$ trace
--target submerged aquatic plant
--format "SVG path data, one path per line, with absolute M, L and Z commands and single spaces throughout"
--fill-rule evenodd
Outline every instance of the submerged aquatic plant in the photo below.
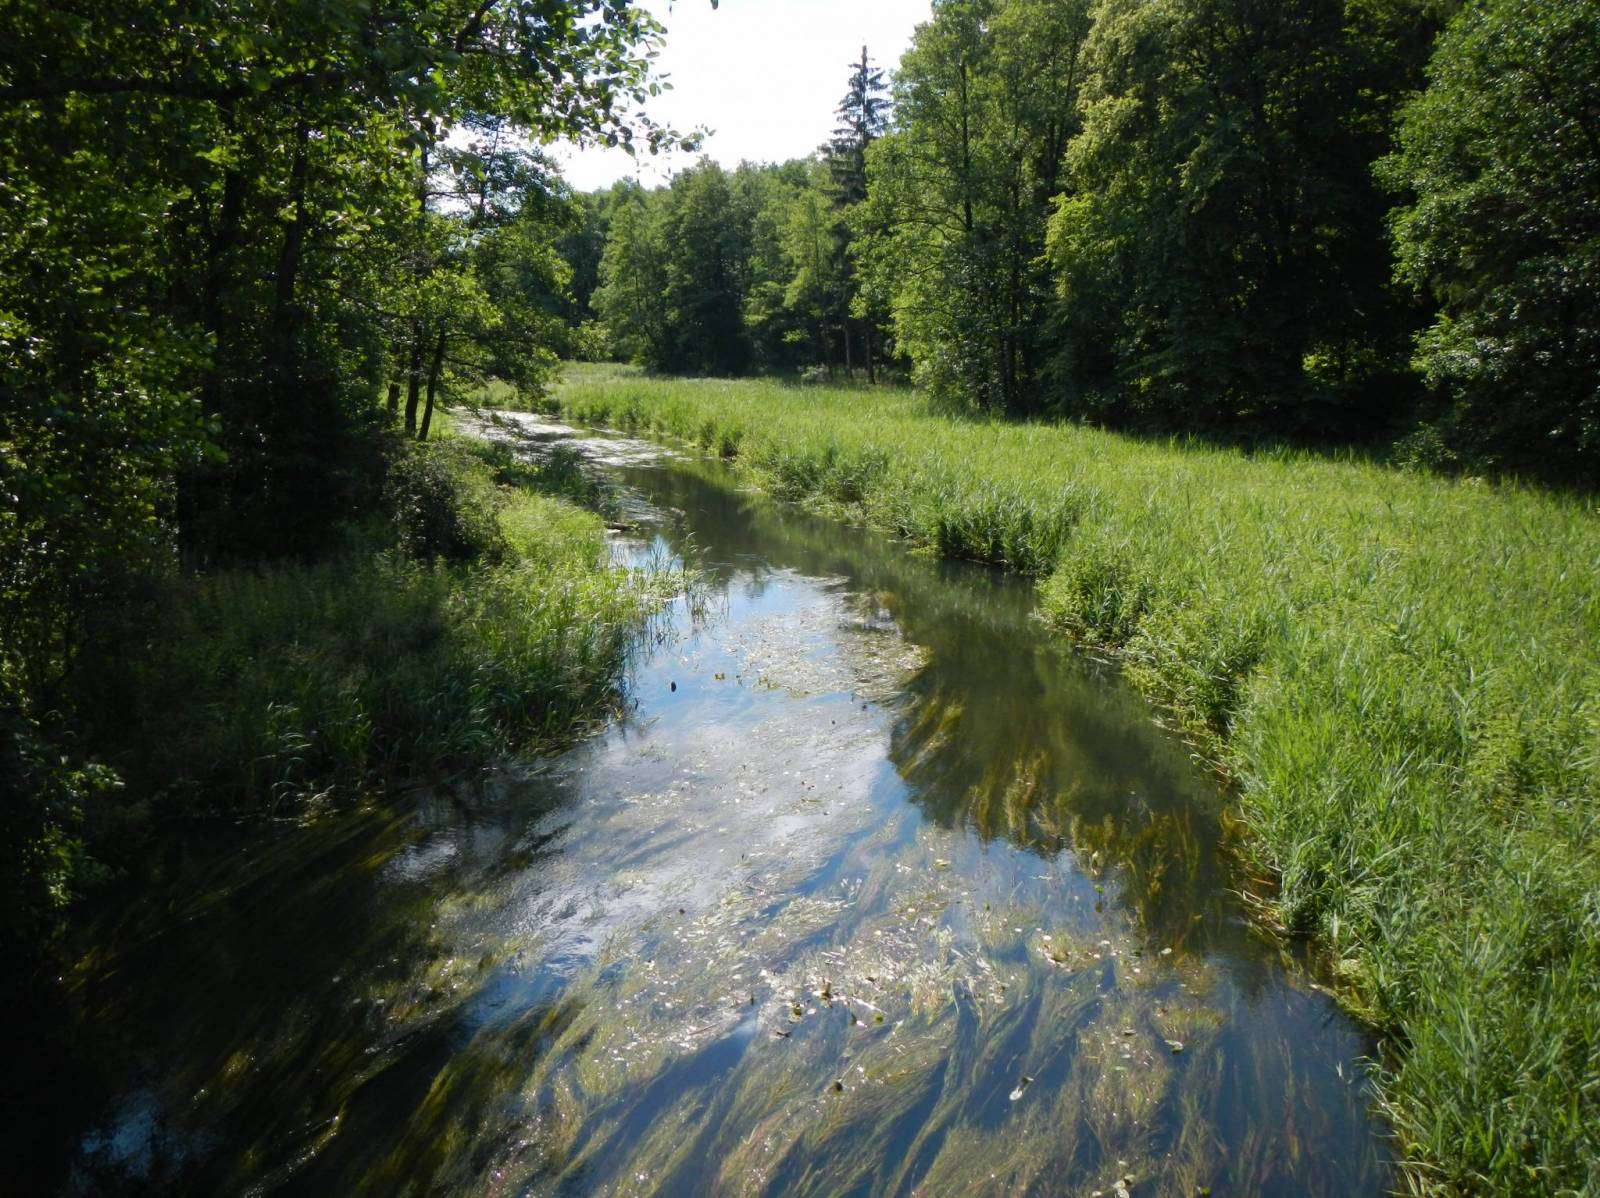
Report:
M 1595 1189 L 1600 1149 L 1600 921 L 1594 917 L 1600 874 L 1594 814 L 1600 795 L 1600 523 L 1593 501 L 1398 472 L 1369 463 L 1294 452 L 1246 453 L 1181 442 L 1150 442 L 1080 427 L 971 421 L 931 414 L 913 391 L 789 388 L 773 382 L 586 377 L 579 371 L 550 401 L 573 418 L 687 437 L 736 455 L 743 470 L 777 494 L 835 505 L 934 551 L 1038 575 L 1044 616 L 1083 644 L 1115 650 L 1129 675 L 1235 783 L 1246 844 L 1257 866 L 1274 879 L 1270 913 L 1285 929 L 1317 936 L 1349 1003 L 1389 1035 L 1383 1092 L 1417 1185 L 1436 1192 L 1575 1193 Z

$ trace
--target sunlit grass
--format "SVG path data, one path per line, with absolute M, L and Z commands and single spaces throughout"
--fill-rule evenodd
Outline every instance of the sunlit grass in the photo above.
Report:
M 1149 443 L 1080 427 L 972 422 L 930 415 L 912 391 L 825 389 L 760 382 L 655 379 L 590 371 L 572 376 L 552 401 L 574 419 L 679 436 L 731 457 L 774 494 L 837 505 L 932 550 L 1039 576 L 1043 615 L 1081 642 L 1118 651 L 1129 675 L 1235 783 L 1251 854 L 1280 885 L 1266 915 L 1319 940 L 1350 1004 L 1390 1035 L 1384 1094 L 1419 1188 L 1441 1193 L 1600 1193 L 1600 645 L 1600 519 L 1594 502 L 1289 452 L 1249 454 L 1184 443 Z
M 207 573 L 174 581 L 155 605 L 156 621 L 118 687 L 138 702 L 103 713 L 135 792 L 179 801 L 186 812 L 247 809 L 298 810 L 308 802 L 357 799 L 392 784 L 430 778 L 519 749 L 553 744 L 607 711 L 655 586 L 607 564 L 601 516 L 534 487 L 586 499 L 569 463 L 525 467 L 490 450 L 462 451 L 450 467 L 471 474 L 465 502 L 490 505 L 485 518 L 498 527 L 491 554 L 474 563 L 420 562 L 384 545 L 381 534 L 328 562 Z

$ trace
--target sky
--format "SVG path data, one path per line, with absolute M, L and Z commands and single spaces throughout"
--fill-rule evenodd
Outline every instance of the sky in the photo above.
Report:
M 658 65 L 674 85 L 646 109 L 657 122 L 685 131 L 703 126 L 713 130 L 702 152 L 730 168 L 742 161 L 781 161 L 809 154 L 825 141 L 835 125 L 834 110 L 848 85 L 849 67 L 865 43 L 875 64 L 893 71 L 917 24 L 930 18 L 931 0 L 723 0 L 714 11 L 709 0 L 645 0 L 645 5 L 668 30 Z M 620 150 L 556 147 L 567 180 L 576 190 L 594 190 L 636 174 L 648 185 L 664 182 L 672 172 L 693 163 L 693 155 L 651 157 L 643 150 L 636 161 Z

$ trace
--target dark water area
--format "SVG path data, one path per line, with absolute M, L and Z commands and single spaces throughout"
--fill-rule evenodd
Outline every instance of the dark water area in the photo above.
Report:
M 1370 1046 L 1293 961 L 1250 931 L 1224 842 L 1225 797 L 1115 674 L 1068 651 L 1035 624 L 1029 585 L 978 567 L 935 562 L 875 535 L 748 493 L 723 465 L 517 417 L 507 424 L 530 452 L 566 440 L 626 490 L 619 561 L 688 563 L 705 581 L 664 613 L 634 655 L 624 717 L 569 752 L 441 793 L 397 796 L 377 812 L 339 816 L 194 863 L 181 894 L 107 916 L 92 954 L 63 980 L 74 1024 L 7 1050 L 41 1084 L 10 1120 L 4 1193 L 380 1195 L 1382 1195 L 1392 1179 L 1359 1060 Z

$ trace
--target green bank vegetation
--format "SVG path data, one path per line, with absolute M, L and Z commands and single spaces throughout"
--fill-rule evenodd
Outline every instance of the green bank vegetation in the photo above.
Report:
M 181 837 L 183 814 L 336 794 L 494 750 L 593 710 L 631 599 L 622 580 L 598 570 L 593 521 L 529 495 L 504 500 L 467 457 L 406 450 L 435 431 L 442 407 L 477 389 L 537 389 L 556 359 L 568 270 L 556 251 L 565 191 L 540 146 L 560 137 L 658 148 L 687 142 L 638 110 L 660 86 L 650 65 L 662 28 L 626 0 L 253 0 L 224 4 L 167 0 L 23 1 L 0 8 L 0 784 L 0 952 L 34 965 L 78 894 L 138 856 L 150 809 Z
M 273 562 L 148 577 L 129 607 L 96 620 L 83 651 L 100 664 L 70 690 L 78 737 L 95 748 L 95 765 L 64 775 L 36 740 L 32 781 L 49 778 L 59 826 L 72 834 L 45 845 L 25 876 L 36 887 L 8 894 L 12 934 L 38 942 L 65 897 L 126 876 L 149 887 L 163 837 L 184 824 L 204 836 L 202 819 L 271 816 L 301 818 L 366 801 L 407 784 L 439 780 L 520 749 L 546 747 L 611 709 L 624 660 L 659 585 L 606 564 L 602 517 L 572 502 L 593 489 L 571 459 L 531 469 L 499 447 L 451 438 L 418 447 L 395 443 L 379 512 L 343 532 L 344 545 L 310 562 Z
M 570 417 L 686 437 L 736 460 L 775 494 L 836 504 L 929 549 L 1038 576 L 1043 617 L 1084 644 L 1116 650 L 1132 678 L 1235 783 L 1249 854 L 1263 872 L 1264 913 L 1289 932 L 1316 936 L 1345 999 L 1388 1035 L 1382 1090 L 1419 1188 L 1446 1193 L 1593 1193 L 1600 1184 L 1600 848 L 1596 843 L 1600 772 L 1600 522 L 1595 502 L 1283 451 L 1252 454 L 1177 441 L 1148 442 L 1072 426 L 979 422 L 931 414 L 917 393 L 617 376 L 613 370 L 592 378 L 579 371 L 554 399 Z
M 185 809 L 252 810 L 264 806 L 299 814 L 306 800 L 362 799 L 388 784 L 438 776 L 455 767 L 487 761 L 514 748 L 567 737 L 573 726 L 602 713 L 615 692 L 624 651 L 637 632 L 646 594 L 642 585 L 605 565 L 602 519 L 558 497 L 523 488 L 496 495 L 488 468 L 465 450 L 449 445 L 407 455 L 392 491 L 399 512 L 393 548 L 349 552 L 312 565 L 270 565 L 174 579 L 155 611 L 152 629 L 133 652 L 123 685 L 131 689 L 119 719 L 99 737 L 102 745 L 122 744 L 128 784 L 140 794 L 185 794 Z

